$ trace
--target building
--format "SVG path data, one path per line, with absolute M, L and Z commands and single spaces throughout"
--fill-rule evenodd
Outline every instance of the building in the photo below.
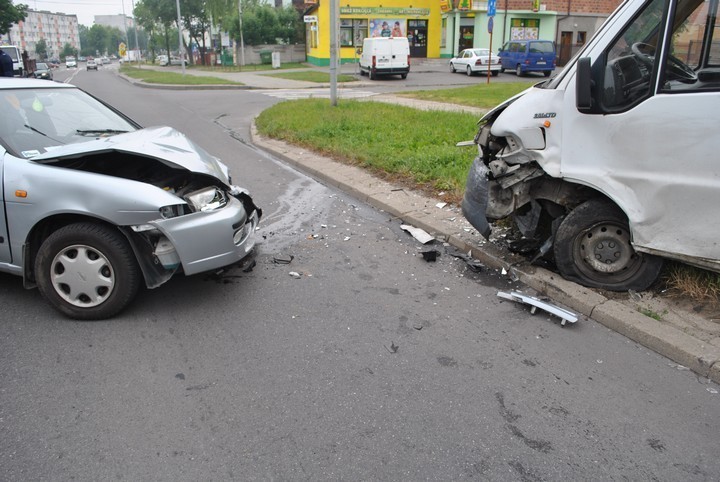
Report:
M 611 12 L 620 4 L 622 0 L 494 0 L 425 0 L 413 1 L 385 0 L 381 4 L 374 0 L 348 0 L 340 3 L 340 62 L 355 62 L 359 57 L 357 51 L 365 37 L 379 35 L 384 21 L 410 39 L 412 58 L 449 58 L 468 47 L 491 47 L 495 52 L 508 40 L 536 38 L 555 41 L 558 48 L 558 63 L 563 64 L 591 37 Z M 329 65 L 330 53 L 329 23 L 330 15 L 330 2 L 323 1 L 309 5 L 305 12 L 307 61 L 317 65 Z M 495 12 L 487 12 L 494 5 Z
M 36 58 L 36 45 L 39 40 L 44 39 L 47 47 L 47 57 L 52 58 L 59 58 L 64 47 L 67 43 L 79 52 L 80 44 L 78 28 L 79 23 L 76 15 L 67 15 L 63 13 L 53 13 L 46 11 L 37 11 L 28 9 L 27 16 L 25 20 L 13 25 L 9 33 L 2 38 L 2 42 L 18 46 L 22 51 L 26 51 L 30 58 Z
M 609 14 L 613 12 L 622 0 L 495 0 L 495 16 L 488 16 L 489 1 L 465 0 L 454 0 L 454 3 L 444 0 L 443 30 L 447 37 L 442 49 L 442 57 L 450 57 L 466 47 L 491 47 L 495 51 L 509 40 L 535 39 L 554 40 L 558 48 L 558 62 L 561 66 L 575 54 L 596 31 Z
M 127 29 L 132 29 L 134 26 L 134 18 L 126 15 L 118 14 L 116 15 L 94 15 L 94 24 L 98 25 L 102 25 L 108 27 L 113 27 L 118 29 L 122 32 L 127 32 Z
M 417 0 L 410 3 L 406 0 L 383 0 L 382 5 L 373 0 L 353 0 L 348 3 L 342 2 L 339 8 L 340 20 L 339 34 L 340 38 L 340 54 L 341 62 L 355 62 L 359 58 L 358 49 L 362 47 L 364 37 L 382 36 L 383 23 L 390 26 L 390 35 L 394 35 L 393 27 L 397 35 L 407 36 L 410 41 L 411 56 L 419 58 L 432 57 L 438 58 L 441 53 L 441 41 L 444 37 L 441 30 L 441 3 L 437 0 Z M 306 49 L 308 62 L 317 65 L 330 65 L 330 37 L 329 32 L 330 2 L 323 1 L 306 10 Z

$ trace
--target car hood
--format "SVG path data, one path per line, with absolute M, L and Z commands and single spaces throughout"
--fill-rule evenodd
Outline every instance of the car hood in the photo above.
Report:
M 149 127 L 132 132 L 108 136 L 88 141 L 49 148 L 48 152 L 30 158 L 35 162 L 47 164 L 52 164 L 57 161 L 77 158 L 110 152 L 126 153 L 154 159 L 172 167 L 213 176 L 227 184 L 229 180 L 227 167 L 215 157 L 211 155 L 180 132 L 170 127 Z

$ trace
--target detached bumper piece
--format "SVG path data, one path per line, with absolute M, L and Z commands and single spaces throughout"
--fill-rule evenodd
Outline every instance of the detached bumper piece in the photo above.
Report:
M 497 296 L 504 299 L 524 303 L 531 306 L 530 314 L 535 314 L 537 308 L 539 308 L 562 319 L 561 326 L 565 326 L 567 322 L 574 324 L 578 321 L 577 315 L 569 311 L 531 296 L 524 295 L 514 291 L 509 293 L 503 292 L 498 292 Z

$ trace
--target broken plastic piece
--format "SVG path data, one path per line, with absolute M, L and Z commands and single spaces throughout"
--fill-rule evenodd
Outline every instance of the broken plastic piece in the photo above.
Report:
M 576 323 L 578 319 L 577 315 L 569 311 L 531 296 L 524 295 L 521 293 L 513 291 L 509 293 L 503 292 L 498 292 L 497 296 L 501 298 L 513 301 L 525 303 L 531 306 L 530 314 L 535 314 L 537 308 L 540 308 L 562 319 L 561 326 L 565 326 L 566 322 Z
M 280 255 L 273 258 L 273 262 L 276 264 L 290 264 L 294 258 L 294 256 L 292 255 L 286 256 Z
M 427 251 L 421 252 L 422 255 L 424 260 L 428 262 L 435 262 L 437 258 L 440 254 L 440 252 L 436 250 L 431 250 Z
M 430 242 L 435 240 L 435 238 L 427 233 L 427 232 L 419 228 L 414 227 L 410 225 L 401 225 L 401 229 L 402 229 L 408 232 L 417 240 L 423 244 L 426 244 Z
M 294 272 L 289 272 L 289 275 L 293 277 L 294 278 L 298 279 L 302 276 L 297 272 L 292 271 Z

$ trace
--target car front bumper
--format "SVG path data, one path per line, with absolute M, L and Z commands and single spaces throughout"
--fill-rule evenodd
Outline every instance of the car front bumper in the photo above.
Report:
M 224 267 L 239 261 L 249 254 L 255 244 L 255 233 L 260 214 L 254 207 L 251 212 L 247 212 L 245 205 L 240 199 L 230 196 L 227 205 L 221 209 L 209 212 L 200 212 L 168 219 L 161 220 L 150 223 L 159 229 L 167 238 L 173 246 L 186 275 L 190 275 Z

